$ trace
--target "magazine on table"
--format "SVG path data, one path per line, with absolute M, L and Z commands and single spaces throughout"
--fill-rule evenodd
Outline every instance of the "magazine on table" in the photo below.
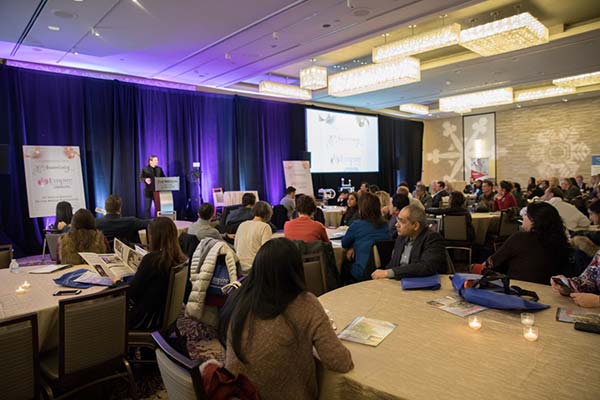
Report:
M 600 324 L 600 313 L 596 311 L 588 310 L 577 310 L 558 307 L 556 314 L 556 320 L 558 321 L 570 323 L 580 322 L 592 324 Z
M 79 253 L 86 263 L 95 267 L 97 274 L 91 270 L 91 274 L 98 275 L 104 278 L 111 278 L 121 279 L 125 277 L 134 275 L 144 255 L 140 252 L 133 249 L 117 239 L 114 239 L 114 247 L 115 253 L 105 254 L 101 254 L 85 252 Z M 91 279 L 92 275 L 86 273 L 76 281 L 87 283 L 101 284 L 103 283 L 85 281 L 85 279 Z M 109 282 L 106 279 L 101 282 Z M 84 281 L 81 280 L 83 277 Z
M 482 311 L 488 309 L 482 306 L 470 303 L 458 296 L 445 296 L 445 297 L 427 302 L 429 304 L 440 309 L 461 317 L 465 317 Z
M 393 323 L 385 321 L 372 319 L 361 316 L 358 316 L 345 328 L 337 335 L 340 339 L 376 347 L 395 329 L 397 325 Z

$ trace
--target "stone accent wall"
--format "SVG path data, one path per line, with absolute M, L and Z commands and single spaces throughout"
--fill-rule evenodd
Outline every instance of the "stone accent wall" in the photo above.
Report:
M 573 176 L 580 174 L 589 182 L 592 154 L 600 154 L 600 97 L 588 99 L 527 107 L 496 112 L 497 178 L 511 180 L 526 184 L 528 177 Z M 456 126 L 456 134 L 462 141 L 462 117 L 425 121 L 424 136 L 423 179 L 427 182 L 444 177 L 450 180 L 462 180 L 462 143 L 457 155 L 450 134 L 442 127 L 451 125 Z M 461 170 L 453 177 L 451 161 L 461 162 Z

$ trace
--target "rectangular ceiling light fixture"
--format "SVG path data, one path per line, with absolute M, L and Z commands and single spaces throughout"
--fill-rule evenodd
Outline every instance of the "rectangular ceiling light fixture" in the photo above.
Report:
M 374 63 L 380 63 L 394 60 L 400 58 L 433 50 L 457 44 L 459 43 L 461 26 L 454 22 L 453 24 L 434 30 L 411 36 L 401 40 L 379 46 L 372 49 L 372 59 Z
M 540 87 L 529 89 L 515 91 L 514 96 L 514 101 L 519 102 L 528 101 L 538 99 L 553 97 L 574 93 L 577 89 L 570 87 L 544 86 L 546 87 Z
M 563 87 L 576 87 L 592 85 L 596 84 L 600 84 L 600 71 L 596 72 L 589 73 L 568 77 L 553 80 L 552 83 L 555 85 Z
M 321 89 L 327 87 L 327 68 L 325 67 L 313 65 L 307 68 L 301 69 L 299 74 L 300 78 L 300 87 L 304 89 L 312 90 L 316 90 Z
M 267 80 L 262 80 L 259 85 L 259 93 L 295 99 L 306 100 L 312 100 L 312 93 L 308 90 L 292 85 L 284 84 Z
M 420 115 L 425 115 L 429 113 L 429 107 L 424 105 L 412 103 L 406 103 L 408 104 L 403 104 L 399 106 L 399 110 L 405 112 Z
M 421 77 L 420 72 L 420 62 L 417 58 L 407 57 L 402 59 L 386 63 L 369 65 L 352 69 L 328 76 L 328 95 L 342 97 L 384 89 L 411 83 L 420 81 Z
M 514 16 L 491 22 L 486 24 L 463 30 L 460 34 L 460 45 L 470 50 L 483 56 L 489 56 L 512 51 L 546 43 L 549 41 L 549 35 L 548 28 L 542 24 L 534 17 L 530 13 L 526 12 Z
M 448 97 L 442 98 L 439 99 L 439 107 L 442 112 L 455 112 L 462 113 L 472 109 L 505 104 L 509 104 L 513 103 L 513 89 L 510 87 L 484 91 Z

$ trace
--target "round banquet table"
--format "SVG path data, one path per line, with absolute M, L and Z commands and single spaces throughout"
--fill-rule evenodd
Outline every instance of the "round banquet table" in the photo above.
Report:
M 519 313 L 488 309 L 478 314 L 482 319 L 483 329 L 476 331 L 469 329 L 466 319 L 438 309 L 425 303 L 454 293 L 448 275 L 441 275 L 442 289 L 437 291 L 402 291 L 399 281 L 383 279 L 346 286 L 318 297 L 323 306 L 330 311 L 339 331 L 358 316 L 388 321 L 397 324 L 395 330 L 376 347 L 343 341 L 351 352 L 355 367 L 352 371 L 342 374 L 319 368 L 320 388 L 320 399 L 455 399 L 459 400 L 482 399 L 598 399 L 600 392 L 600 335 L 574 330 L 572 324 L 555 321 L 556 306 L 579 309 L 570 299 L 554 293 L 550 286 L 514 281 L 510 283 L 538 292 L 541 301 L 553 307 L 535 313 L 535 324 L 539 329 L 539 339 L 535 342 L 525 341 Z
M 472 223 L 474 228 L 475 234 L 475 244 L 482 245 L 485 243 L 486 234 L 490 228 L 494 229 L 494 227 L 497 229 L 500 219 L 501 212 L 489 212 L 485 213 L 471 213 L 472 219 Z
M 32 312 L 37 313 L 38 320 L 39 342 L 40 351 L 55 348 L 58 344 L 58 305 L 59 301 L 76 295 L 58 296 L 52 296 L 55 291 L 62 289 L 71 289 L 56 285 L 53 280 L 68 272 L 83 268 L 89 268 L 89 265 L 79 265 L 49 274 L 31 274 L 27 272 L 40 266 L 21 267 L 19 273 L 12 273 L 7 269 L 0 270 L 0 319 L 8 318 Z M 26 280 L 32 285 L 30 289 L 24 294 L 16 294 L 15 290 Z M 82 293 L 78 296 L 95 293 L 106 288 L 102 286 L 93 286 L 87 289 L 82 289 Z

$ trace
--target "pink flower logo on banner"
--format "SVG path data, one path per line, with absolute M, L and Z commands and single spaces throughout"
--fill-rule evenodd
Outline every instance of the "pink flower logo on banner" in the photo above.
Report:
M 47 185 L 49 181 L 48 180 L 47 178 L 43 178 L 43 177 L 39 179 L 38 180 L 37 182 L 38 186 L 42 187 Z

